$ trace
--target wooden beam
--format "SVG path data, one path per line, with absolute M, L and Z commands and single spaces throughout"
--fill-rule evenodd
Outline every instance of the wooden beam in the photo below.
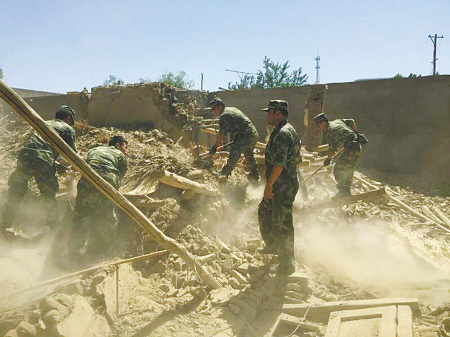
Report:
M 220 192 L 218 190 L 209 188 L 207 185 L 196 182 L 184 177 L 178 175 L 174 173 L 164 170 L 162 177 L 158 178 L 160 182 L 171 186 L 185 190 L 190 190 L 194 191 L 194 192 L 216 197 L 220 196 Z
M 426 205 L 422 205 L 422 210 L 424 214 L 437 223 L 444 225 L 444 222 L 435 215 Z
M 382 307 L 393 305 L 408 305 L 417 316 L 421 315 L 420 309 L 417 298 L 382 298 L 384 299 L 362 300 L 328 302 L 312 304 L 284 304 L 282 310 L 284 313 L 298 317 L 303 317 L 308 310 L 308 313 L 306 318 L 311 321 L 327 321 L 331 312 L 336 311 L 359 309 L 367 308 Z
M 185 261 L 188 266 L 195 269 L 205 283 L 209 286 L 215 289 L 221 287 L 220 283 L 212 277 L 200 263 L 183 246 L 173 239 L 167 236 L 150 221 L 143 213 L 97 173 L 76 153 L 72 150 L 56 132 L 48 126 L 42 118 L 18 95 L 2 81 L 0 79 L 0 97 L 6 101 L 13 108 L 69 163 L 88 181 L 117 206 L 127 214 L 164 248 L 178 255 Z
M 433 206 L 433 210 L 438 216 L 447 227 L 450 227 L 450 220 L 440 209 L 435 206 Z
M 397 309 L 398 324 L 397 325 L 397 337 L 411 337 L 414 335 L 413 332 L 413 315 L 410 307 L 408 306 L 403 305 L 399 305 Z
M 348 196 L 334 199 L 330 201 L 314 205 L 314 206 L 307 208 L 308 211 L 314 211 L 318 209 L 322 209 L 336 207 L 355 203 L 359 201 L 364 201 L 366 202 L 381 198 L 386 196 L 386 192 L 384 188 L 381 188 L 376 190 L 359 194 L 353 195 Z

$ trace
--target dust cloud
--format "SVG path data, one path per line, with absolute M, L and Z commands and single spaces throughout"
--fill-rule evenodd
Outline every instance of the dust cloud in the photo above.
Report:
M 424 301 L 436 303 L 448 302 L 450 298 L 448 290 L 450 272 L 444 272 L 413 251 L 407 241 L 396 235 L 391 228 L 391 224 L 380 220 L 370 222 L 355 219 L 351 222 L 337 219 L 330 223 L 325 224 L 320 221 L 320 217 L 316 218 L 310 217 L 306 219 L 297 213 L 293 219 L 303 219 L 296 223 L 296 259 L 310 265 L 318 267 L 331 276 L 356 283 L 363 288 L 374 290 L 386 296 L 402 296 L 419 297 Z

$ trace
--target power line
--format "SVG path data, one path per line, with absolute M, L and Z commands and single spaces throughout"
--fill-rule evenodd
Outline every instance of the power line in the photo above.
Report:
M 436 54 L 436 47 L 437 39 L 440 38 L 445 38 L 442 36 L 438 37 L 436 33 L 433 40 L 433 36 L 429 35 L 428 37 L 430 38 L 434 45 L 433 60 L 433 76 L 437 75 L 436 74 L 436 59 L 437 61 Z
M 241 75 L 242 74 L 247 75 L 251 74 L 249 75 L 257 75 L 257 73 L 244 72 L 242 71 L 232 70 L 226 69 L 226 71 L 233 72 L 237 73 L 241 80 L 243 79 Z

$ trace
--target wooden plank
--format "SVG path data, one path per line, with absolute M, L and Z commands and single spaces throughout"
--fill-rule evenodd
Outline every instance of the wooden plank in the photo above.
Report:
M 322 209 L 336 207 L 355 203 L 359 201 L 370 201 L 381 198 L 386 196 L 386 192 L 384 188 L 381 188 L 376 190 L 355 195 L 339 198 L 334 199 L 330 201 L 314 205 L 314 206 L 306 208 L 307 211 L 314 211 L 318 209 Z
M 195 269 L 197 273 L 202 279 L 204 283 L 215 289 L 221 287 L 220 283 L 212 277 L 186 248 L 173 239 L 167 236 L 159 229 L 135 206 L 110 184 L 106 181 L 96 172 L 76 153 L 64 141 L 54 130 L 50 128 L 40 116 L 18 95 L 3 82 L 0 79 L 0 97 L 4 100 L 12 107 L 65 159 L 88 181 L 103 194 L 128 215 L 164 248 L 180 256 L 190 267 Z
M 327 327 L 325 335 L 325 337 L 339 337 L 339 333 L 341 325 L 341 312 L 339 311 L 335 311 L 330 314 L 330 316 Z
M 384 307 L 382 309 L 382 315 L 380 324 L 380 328 L 378 337 L 396 337 L 396 327 L 397 311 L 397 307 L 394 305 L 390 306 Z
M 398 323 L 397 324 L 397 337 L 413 337 L 413 316 L 411 308 L 408 306 L 403 305 L 399 305 L 398 307 L 397 318 Z
M 393 305 L 406 305 L 410 306 L 413 312 L 419 316 L 420 316 L 420 310 L 417 298 L 384 298 L 382 299 L 345 301 L 318 303 L 313 305 L 309 304 L 284 304 L 282 310 L 284 313 L 299 317 L 303 317 L 309 308 L 308 314 L 307 316 L 308 320 L 313 320 L 326 321 L 332 311 L 349 310 L 388 306 Z
M 345 310 L 341 311 L 341 321 L 344 321 L 360 319 L 381 318 L 382 316 L 382 311 L 383 307 L 377 307 L 373 308 L 368 308 L 352 310 Z

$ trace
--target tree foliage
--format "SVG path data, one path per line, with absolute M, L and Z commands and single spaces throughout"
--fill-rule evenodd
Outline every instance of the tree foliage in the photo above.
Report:
M 252 89 L 257 88 L 266 88 L 285 87 L 306 85 L 308 77 L 306 74 L 302 74 L 302 69 L 301 67 L 293 71 L 289 75 L 288 70 L 290 67 L 289 60 L 282 64 L 273 62 L 266 55 L 263 61 L 263 70 L 258 70 L 257 75 L 245 75 L 240 81 L 233 84 L 229 81 L 228 88 L 230 90 Z
M 1 67 L 0 69 L 0 79 L 4 78 L 3 77 L 3 71 Z
M 408 77 L 404 76 L 399 73 L 395 75 L 394 78 L 395 79 L 407 78 L 418 77 L 416 74 L 410 73 L 410 75 Z M 419 76 L 420 78 L 420 75 Z
M 194 86 L 194 82 L 193 81 L 186 78 L 186 73 L 183 71 L 179 71 L 176 73 L 170 72 L 166 72 L 158 78 L 157 78 L 156 82 L 160 82 L 165 83 L 174 87 L 182 89 L 190 89 Z M 140 83 L 151 83 L 152 81 L 148 78 L 141 78 L 139 79 Z
M 109 79 L 104 81 L 103 85 L 106 86 L 110 86 L 123 85 L 125 84 L 123 80 L 116 77 L 117 76 L 111 75 L 110 75 Z

